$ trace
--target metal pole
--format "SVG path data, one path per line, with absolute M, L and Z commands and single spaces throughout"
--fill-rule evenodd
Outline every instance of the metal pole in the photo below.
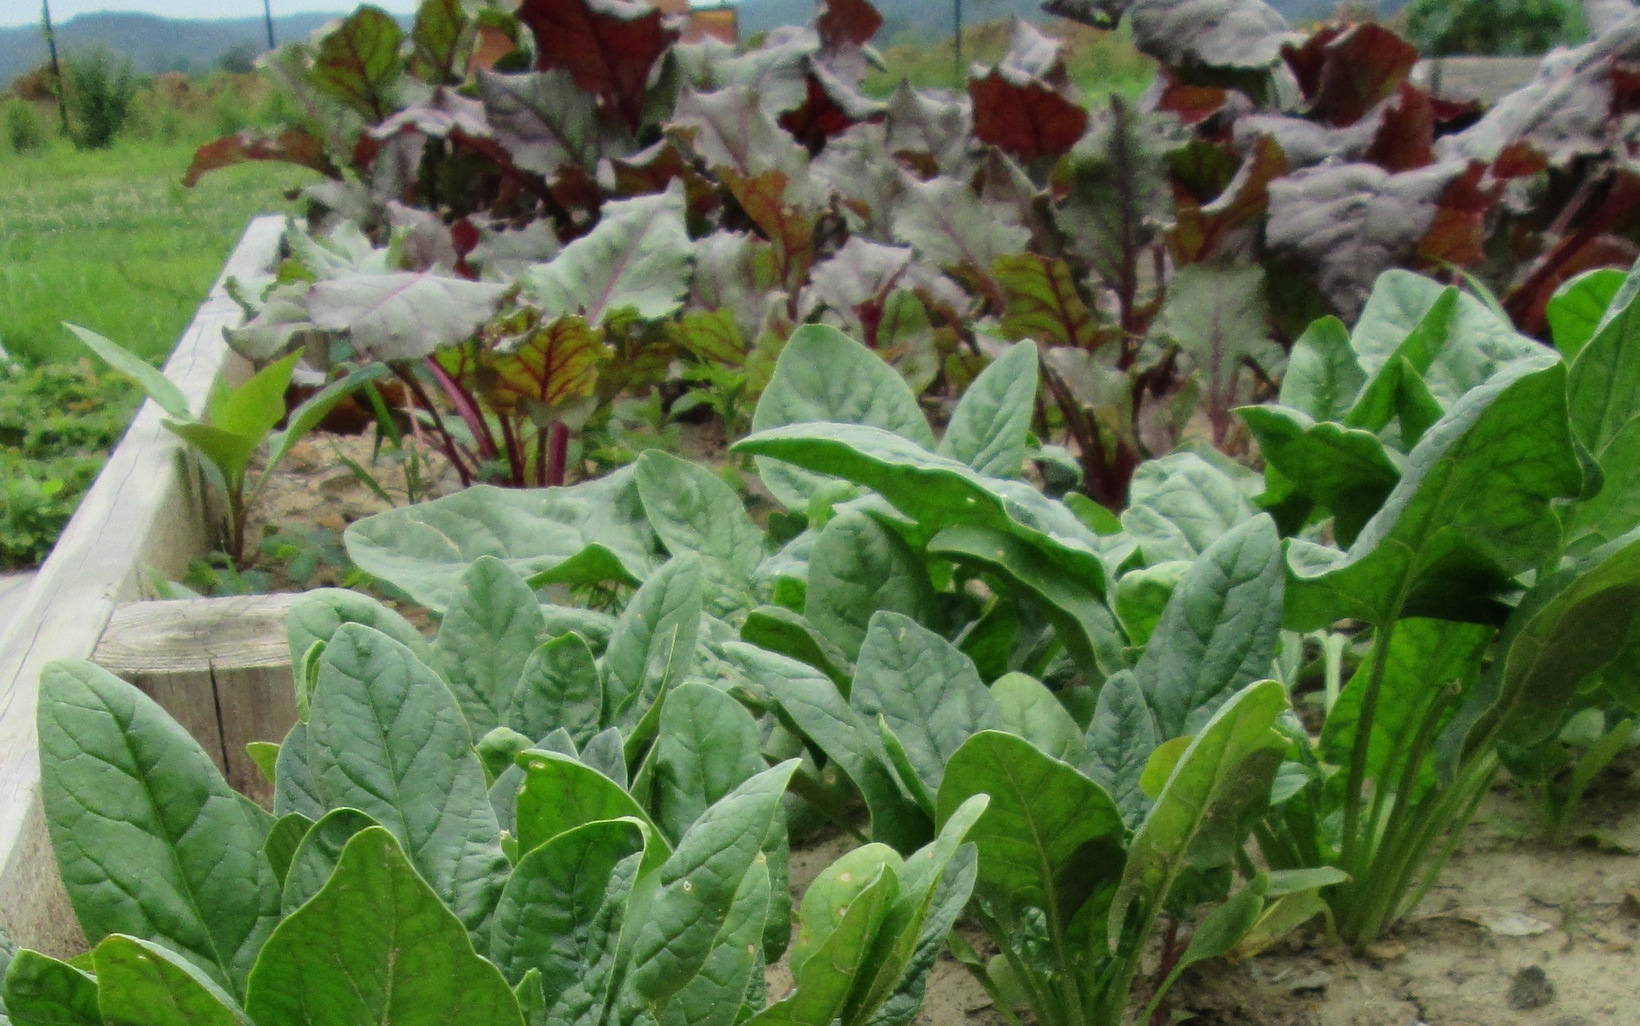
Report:
M 954 88 L 962 90 L 966 72 L 963 57 L 963 27 L 962 0 L 953 0 L 954 28 Z
M 43 27 L 48 47 L 52 72 L 56 85 L 56 92 L 62 132 L 66 137 L 70 130 L 66 106 L 65 87 L 60 65 L 48 0 L 42 0 Z
M 264 8 L 268 50 L 272 50 L 276 48 L 275 32 L 273 17 L 271 13 L 271 0 L 264 0 Z

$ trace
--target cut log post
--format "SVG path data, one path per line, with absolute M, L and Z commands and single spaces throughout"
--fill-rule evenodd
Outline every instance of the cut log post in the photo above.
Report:
M 272 787 L 247 754 L 246 744 L 257 741 L 281 741 L 296 719 L 292 664 L 285 640 L 285 618 L 300 595 L 289 594 L 128 603 L 117 606 L 91 660 L 143 690 L 197 739 L 234 789 L 265 805 L 271 805 Z

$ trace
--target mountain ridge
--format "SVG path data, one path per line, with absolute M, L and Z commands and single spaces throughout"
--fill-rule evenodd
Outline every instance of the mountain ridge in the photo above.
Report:
M 264 20 L 258 17 L 230 19 L 180 19 L 140 13 L 100 12 L 79 15 L 56 26 L 59 51 L 69 57 L 101 47 L 129 61 L 138 73 L 212 70 L 228 50 L 248 44 L 260 50 L 266 39 Z M 877 0 L 886 21 L 877 41 L 885 45 L 912 31 L 929 40 L 946 38 L 951 32 L 952 0 Z M 0 88 L 46 61 L 46 47 L 38 25 L 0 28 Z M 784 25 L 806 23 L 814 12 L 814 0 L 743 0 L 739 5 L 743 38 Z M 972 24 L 1015 15 L 1045 20 L 1038 0 L 965 0 L 965 22 Z M 351 8 L 341 7 L 332 14 L 289 14 L 275 18 L 275 36 L 280 41 L 306 37 L 330 19 L 343 15 Z M 1289 19 L 1310 20 L 1323 17 L 1333 9 L 1337 0 L 1276 0 L 1271 4 Z M 1391 11 L 1404 0 L 1380 0 L 1377 6 Z

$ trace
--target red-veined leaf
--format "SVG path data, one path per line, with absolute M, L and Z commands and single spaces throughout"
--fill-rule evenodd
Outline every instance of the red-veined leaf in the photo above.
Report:
M 529 414 L 539 420 L 552 418 L 555 409 L 570 401 L 594 395 L 602 364 L 610 358 L 610 348 L 583 318 L 572 316 L 537 326 L 512 344 L 508 351 L 484 354 L 477 380 L 486 399 L 498 412 Z
M 1097 318 L 1077 291 L 1069 269 L 1063 260 L 1034 253 L 1002 255 L 995 261 L 994 274 L 1005 290 L 1006 302 L 1001 322 L 1004 335 L 1011 340 L 1033 339 L 1047 346 L 1065 346 L 1092 350 L 1107 340 L 1100 332 Z
M 396 108 L 393 98 L 396 84 L 405 67 L 399 50 L 405 35 L 396 20 L 378 7 L 364 6 L 345 19 L 319 42 L 309 80 L 320 90 L 360 112 L 373 121 L 380 121 Z
M 522 74 L 504 74 L 480 70 L 477 81 L 480 99 L 497 142 L 508 152 L 517 167 L 546 176 L 553 175 L 568 162 L 591 170 L 601 154 L 607 126 L 601 123 L 596 97 L 577 88 L 570 73 L 560 70 Z
M 643 320 L 664 318 L 677 310 L 688 287 L 693 248 L 685 227 L 685 203 L 682 187 L 675 183 L 662 193 L 606 203 L 602 218 L 590 233 L 568 244 L 550 263 L 532 269 L 527 276 L 528 287 L 552 317 L 579 314 L 594 326 L 601 326 L 618 311 L 630 310 Z
M 182 180 L 185 186 L 193 187 L 205 173 L 222 168 L 253 161 L 270 161 L 290 163 L 310 168 L 332 179 L 341 179 L 341 173 L 329 159 L 323 139 L 305 131 L 290 129 L 276 135 L 247 130 L 206 143 L 198 148 Z

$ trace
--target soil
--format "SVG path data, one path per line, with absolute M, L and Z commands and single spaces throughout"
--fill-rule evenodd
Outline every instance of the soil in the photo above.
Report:
M 1585 799 L 1580 819 L 1586 835 L 1570 848 L 1552 848 L 1532 838 L 1527 804 L 1514 784 L 1502 782 L 1493 790 L 1439 884 L 1405 924 L 1357 958 L 1315 929 L 1289 938 L 1276 949 L 1239 964 L 1213 963 L 1186 975 L 1174 992 L 1176 1009 L 1197 1026 L 1609 1026 L 1640 1021 L 1635 1005 L 1640 995 L 1640 839 L 1640 759 L 1639 752 L 1600 779 Z M 923 1026 L 1000 1026 L 1003 1021 L 983 991 L 950 955 L 942 953 L 917 1022 Z M 826 864 L 853 845 L 846 836 L 793 850 L 791 869 L 794 899 Z M 770 998 L 784 994 L 791 984 L 782 964 L 768 971 Z M 964 930 L 971 942 L 984 953 L 984 940 Z

